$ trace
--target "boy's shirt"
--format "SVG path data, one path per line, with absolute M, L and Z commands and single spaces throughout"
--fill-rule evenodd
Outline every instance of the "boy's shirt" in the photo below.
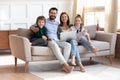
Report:
M 46 36 L 47 38 L 47 30 L 45 26 L 44 25 L 41 29 L 39 26 L 35 26 L 39 29 L 38 32 L 34 32 L 34 33 L 33 37 L 36 38 L 42 38 L 42 36 Z

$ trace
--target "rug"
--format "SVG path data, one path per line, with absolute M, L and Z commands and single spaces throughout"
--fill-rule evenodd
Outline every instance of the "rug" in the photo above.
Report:
M 40 64 L 34 65 L 33 64 L 29 66 L 29 70 L 31 74 L 32 72 L 32 74 L 37 76 L 43 79 L 44 80 L 120 80 L 120 69 L 104 65 L 100 64 L 86 65 L 85 67 L 86 71 L 85 73 L 79 72 L 79 67 L 75 67 L 74 71 L 73 71 L 70 73 L 66 73 L 60 70 L 61 68 L 59 64 L 57 63 L 44 63 Z

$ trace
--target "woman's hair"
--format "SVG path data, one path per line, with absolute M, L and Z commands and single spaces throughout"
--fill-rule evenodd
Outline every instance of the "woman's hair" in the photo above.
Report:
M 38 16 L 36 21 L 37 27 L 38 25 L 38 20 L 44 20 L 45 23 L 46 21 L 46 20 L 44 16 Z
M 70 23 L 69 15 L 65 12 L 62 12 L 60 15 L 60 26 L 63 26 L 63 22 L 62 22 L 61 18 L 63 14 L 67 15 L 68 18 L 67 23 L 68 27 Z

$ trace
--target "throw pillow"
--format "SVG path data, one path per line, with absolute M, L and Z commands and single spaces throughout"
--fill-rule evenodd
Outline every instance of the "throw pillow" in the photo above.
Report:
M 97 25 L 86 25 L 88 26 L 83 26 L 89 31 L 87 32 L 91 35 L 90 36 L 91 39 L 95 39 L 96 33 L 96 31 Z
M 20 36 L 26 37 L 26 38 L 30 39 L 32 34 L 34 33 L 29 29 L 23 28 L 18 28 L 17 34 Z

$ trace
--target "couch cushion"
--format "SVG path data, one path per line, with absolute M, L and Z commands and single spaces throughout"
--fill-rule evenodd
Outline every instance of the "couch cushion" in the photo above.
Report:
M 39 55 L 44 56 L 46 55 L 53 56 L 55 55 L 53 54 L 51 49 L 49 47 L 39 46 L 32 46 L 32 55 L 34 56 L 37 55 L 35 56 Z
M 97 47 L 99 51 L 103 51 L 111 49 L 110 48 L 110 44 L 109 43 L 104 41 L 100 41 L 92 40 L 92 44 L 96 47 Z M 80 45 L 77 47 L 79 48 L 79 52 L 82 53 L 87 53 L 88 51 L 84 46 Z
M 26 37 L 26 38 L 30 39 L 32 34 L 34 33 L 29 29 L 23 28 L 18 28 L 17 34 L 20 36 Z
M 95 38 L 96 34 L 96 30 L 97 26 L 95 25 L 86 25 L 88 26 L 84 26 L 87 30 L 90 35 L 90 38 L 93 39 Z

